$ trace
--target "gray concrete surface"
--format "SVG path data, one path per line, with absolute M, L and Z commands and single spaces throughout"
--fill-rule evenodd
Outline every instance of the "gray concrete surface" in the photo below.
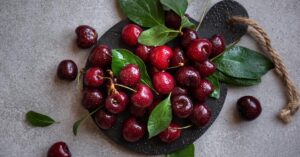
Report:
M 144 156 L 126 150 L 109 141 L 96 127 L 90 119 L 82 126 L 78 136 L 74 137 L 72 133 L 72 125 L 75 120 L 87 112 L 80 106 L 81 92 L 76 89 L 75 82 L 67 83 L 56 79 L 56 69 L 59 62 L 64 59 L 72 59 L 82 68 L 90 51 L 78 49 L 74 44 L 74 29 L 80 24 L 88 24 L 95 27 L 100 35 L 102 34 L 121 19 L 114 0 L 74 0 L 70 1 L 48 0 L 0 0 L 0 157 L 45 157 L 48 147 L 53 143 L 60 140 L 67 142 L 74 157 L 133 157 Z M 269 72 L 263 79 L 262 83 L 256 86 L 245 88 L 230 88 L 225 105 L 219 117 L 210 129 L 196 142 L 196 157 L 296 157 L 300 156 L 300 112 L 296 116 L 296 121 L 287 126 L 282 124 L 274 117 L 285 102 L 283 87 L 280 81 L 273 72 Z M 273 0 L 237 0 L 246 7 L 251 17 L 261 23 L 272 39 L 274 47 L 280 52 L 298 88 L 300 88 L 300 53 L 299 49 L 300 41 L 300 0 L 287 0 L 283 1 Z M 242 95 L 253 95 L 259 98 L 263 106 L 263 111 L 260 117 L 252 122 L 246 122 L 240 121 L 235 111 L 235 101 Z M 48 114 L 62 122 L 46 128 L 33 128 L 24 121 L 24 115 L 28 110 L 33 110 Z M 200 16 L 203 0 L 192 0 L 187 12 L 197 20 Z M 244 37 L 240 44 L 257 50 L 255 43 L 249 37 Z

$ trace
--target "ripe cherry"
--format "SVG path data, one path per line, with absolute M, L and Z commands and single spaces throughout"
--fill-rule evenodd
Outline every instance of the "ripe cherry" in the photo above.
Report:
M 183 30 L 182 28 L 182 35 L 180 36 L 181 44 L 183 47 L 187 47 L 193 40 L 198 39 L 198 35 L 196 31 L 188 28 L 184 28 Z
M 242 117 L 246 120 L 248 120 L 248 121 L 256 119 L 261 113 L 262 110 L 260 102 L 254 97 L 252 96 L 243 96 L 245 97 L 241 97 L 237 102 L 237 108 L 241 116 Z
M 205 39 L 196 39 L 192 41 L 187 48 L 187 56 L 194 61 L 198 62 L 202 62 L 206 60 L 209 56 L 211 52 L 212 48 L 212 45 L 209 40 Z
M 135 106 L 136 105 L 131 105 L 130 107 L 130 111 L 131 115 L 133 115 L 135 117 L 142 117 L 146 114 L 147 108 L 143 108 Z
M 214 91 L 214 87 L 212 83 L 210 81 L 203 79 L 205 80 L 201 80 L 198 86 L 192 91 L 194 96 L 198 101 L 203 102 L 205 101 L 208 96 L 210 96 L 210 94 Z
M 93 68 L 89 68 L 86 72 L 84 78 L 84 82 L 86 86 L 87 84 L 87 86 L 96 88 L 102 85 L 104 81 L 103 77 L 104 75 L 104 73 L 102 69 L 97 67 L 91 67 Z
M 168 128 L 159 134 L 159 136 L 161 140 L 162 141 L 168 143 L 170 143 L 178 139 L 181 135 L 181 130 L 179 124 L 177 124 L 173 122 L 168 126 Z
M 72 81 L 76 79 L 78 73 L 78 69 L 76 63 L 74 61 L 70 60 L 63 60 L 63 62 L 62 60 L 58 66 L 57 73 L 58 78 L 62 79 L 63 80 Z
M 173 88 L 175 89 L 172 90 L 172 97 L 179 95 L 188 95 L 188 91 L 185 89 L 177 86 Z
M 186 66 L 179 69 L 176 74 L 176 80 L 179 85 L 186 88 L 196 88 L 198 85 L 201 79 L 199 72 L 194 68 L 190 66 Z
M 83 99 L 82 103 L 85 108 L 89 110 L 95 109 L 96 108 L 100 106 L 103 102 L 104 97 L 103 96 L 101 92 L 99 91 L 101 90 L 95 89 L 85 89 L 83 93 Z
M 77 27 L 75 31 L 77 35 L 77 43 L 78 47 L 83 48 L 88 48 L 94 45 L 97 41 L 98 35 L 95 29 L 89 26 L 85 25 L 81 25 Z
M 148 62 L 150 59 L 150 53 L 153 48 L 154 47 L 142 45 L 138 45 L 136 49 L 135 54 L 139 57 L 145 62 Z
M 111 66 L 112 58 L 112 54 L 111 49 L 107 46 L 109 45 L 96 45 L 98 46 L 94 47 L 92 51 L 90 56 L 89 57 L 89 62 L 93 65 L 91 66 L 97 67 L 106 68 Z
M 192 114 L 190 115 L 190 119 L 192 122 L 194 124 L 199 127 L 202 127 L 209 123 L 209 122 L 211 118 L 211 111 L 206 105 L 202 104 L 196 104 L 198 105 L 194 105 L 194 108 Z
M 95 115 L 95 119 L 100 128 L 105 129 L 105 130 L 108 129 L 112 128 L 116 123 L 117 121 L 117 116 L 106 111 L 102 110 L 98 111 Z
M 131 100 L 132 104 L 138 107 L 143 108 L 149 107 L 152 104 L 153 100 L 153 95 L 151 89 L 146 85 L 139 83 L 136 87 L 136 92 L 131 96 Z
M 120 92 L 117 92 L 113 93 L 106 98 L 105 104 L 105 108 L 110 112 L 114 114 L 116 114 L 120 113 L 124 111 L 128 103 L 128 97 L 125 93 L 118 91 Z
M 171 60 L 171 66 L 173 67 L 182 65 L 186 65 L 188 62 L 188 60 L 184 54 L 183 50 L 181 48 L 177 47 L 176 48 L 175 47 L 173 51 L 174 53 L 173 58 Z
M 135 142 L 139 140 L 144 136 L 146 128 L 145 129 L 145 125 L 137 121 L 136 118 L 129 118 L 124 122 L 123 126 L 122 133 L 124 139 L 129 142 Z
M 180 28 L 181 24 L 181 17 L 178 15 L 173 11 L 166 11 L 165 14 L 165 25 L 169 28 L 171 28 L 176 30 Z
M 70 157 L 72 156 L 70 151 L 66 143 L 61 141 L 60 142 L 54 143 L 49 149 L 47 155 L 47 157 Z
M 196 63 L 195 66 L 199 73 L 200 73 L 201 77 L 206 77 L 211 75 L 215 72 L 216 68 L 215 64 L 209 60 L 207 60 L 201 63 Z
M 186 118 L 192 113 L 193 109 L 193 103 L 192 101 L 188 96 L 184 95 L 176 95 L 178 96 L 173 96 L 171 100 L 172 108 L 172 110 L 174 114 L 175 115 L 180 118 Z
M 138 66 L 134 64 L 129 64 L 125 66 L 121 71 L 119 75 L 119 79 L 121 83 L 127 86 L 136 86 L 140 81 L 141 77 L 140 70 Z
M 123 42 L 130 46 L 136 46 L 138 43 L 138 38 L 142 32 L 143 31 L 141 27 L 137 25 L 133 24 L 129 24 L 125 26 L 122 31 L 121 36 Z
M 153 66 L 160 70 L 163 70 L 169 67 L 169 64 L 170 60 L 173 56 L 173 52 L 171 48 L 167 46 L 156 46 L 152 51 L 150 55 L 150 60 Z
M 168 93 L 172 92 L 173 88 L 174 90 L 175 85 L 175 81 L 172 75 L 166 72 L 160 72 L 156 73 L 153 77 L 153 81 L 154 87 L 158 93 L 164 94 L 168 94 Z
M 210 40 L 212 44 L 212 52 L 210 56 L 210 57 L 214 57 L 219 55 L 220 54 L 224 51 L 226 47 L 224 37 L 221 35 L 214 35 Z

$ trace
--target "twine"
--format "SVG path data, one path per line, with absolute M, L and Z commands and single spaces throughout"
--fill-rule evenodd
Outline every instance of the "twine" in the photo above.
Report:
M 279 112 L 278 116 L 284 123 L 288 123 L 292 120 L 292 116 L 295 114 L 299 107 L 299 93 L 296 88 L 288 73 L 287 69 L 283 62 L 282 58 L 280 56 L 272 46 L 271 41 L 269 37 L 262 27 L 259 26 L 257 22 L 251 19 L 243 17 L 233 16 L 227 21 L 231 24 L 241 24 L 250 26 L 252 27 L 248 27 L 248 31 L 247 33 L 254 38 L 259 45 L 263 48 L 264 52 L 265 53 L 270 57 L 273 62 L 275 66 L 275 71 L 277 74 L 282 80 L 286 88 L 287 93 L 286 94 L 288 102 L 288 104 Z

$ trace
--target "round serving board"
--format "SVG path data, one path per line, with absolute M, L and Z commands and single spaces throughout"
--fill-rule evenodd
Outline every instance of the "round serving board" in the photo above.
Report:
M 124 147 L 133 151 L 149 155 L 166 154 L 174 151 L 194 142 L 196 140 L 203 134 L 204 134 L 216 119 L 220 112 L 223 106 L 226 97 L 227 91 L 226 85 L 222 84 L 221 87 L 221 96 L 218 100 L 210 98 L 204 103 L 212 110 L 212 116 L 211 120 L 207 126 L 203 127 L 191 127 L 187 129 L 182 130 L 182 134 L 179 139 L 171 143 L 163 143 L 156 137 L 149 139 L 147 135 L 142 139 L 137 142 L 131 143 L 124 140 L 122 136 L 122 123 L 129 115 L 129 111 L 125 111 L 122 115 L 118 115 L 118 119 L 117 123 L 113 128 L 106 130 L 99 128 L 103 133 L 113 141 L 118 144 Z M 225 36 L 225 41 L 227 45 L 241 38 L 246 32 L 248 26 L 239 25 L 235 25 L 231 26 L 226 24 L 226 21 L 229 17 L 238 15 L 239 16 L 244 16 L 248 17 L 247 11 L 238 3 L 234 1 L 230 0 L 224 0 L 214 5 L 208 12 L 204 19 L 198 32 L 199 36 L 202 37 L 209 38 L 216 34 L 221 34 Z M 121 34 L 122 28 L 131 22 L 127 19 L 120 22 L 115 25 L 110 29 L 99 39 L 98 44 L 105 44 L 109 45 L 112 49 L 117 48 L 124 48 L 134 52 L 135 47 L 130 47 L 121 42 Z M 181 124 L 181 126 L 186 126 L 190 124 L 190 122 L 186 120 L 182 120 L 174 118 L 173 120 Z M 176 40 L 175 40 L 167 44 L 168 45 L 173 47 L 178 44 Z M 89 62 L 87 62 L 85 69 L 89 68 L 90 66 Z M 194 19 L 189 19 L 196 24 L 199 24 Z M 98 125 L 94 118 L 93 116 L 94 121 Z M 147 121 L 145 118 L 145 122 Z

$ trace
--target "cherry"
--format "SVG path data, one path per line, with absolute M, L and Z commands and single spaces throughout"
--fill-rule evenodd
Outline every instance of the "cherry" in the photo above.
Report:
M 136 49 L 135 54 L 139 57 L 145 62 L 147 62 L 151 59 L 149 59 L 150 57 L 150 53 L 153 48 L 154 47 L 142 45 L 138 45 Z
M 87 70 L 85 75 L 84 80 L 85 85 L 89 86 L 90 87 L 94 87 L 96 88 L 102 85 L 104 81 L 103 77 L 104 75 L 104 73 L 102 69 L 97 67 L 92 67 Z
M 187 48 L 187 56 L 194 61 L 198 62 L 202 62 L 206 60 L 209 56 L 211 52 L 212 48 L 212 45 L 209 40 L 205 39 L 196 39 L 192 41 Z
M 72 156 L 70 151 L 66 143 L 61 141 L 59 142 L 57 142 L 52 145 L 49 149 L 47 155 L 47 157 L 70 157 Z
M 215 64 L 209 60 L 207 60 L 201 63 L 196 63 L 195 66 L 199 73 L 200 73 L 201 77 L 206 77 L 211 75 L 215 72 L 216 68 Z
M 169 64 L 170 60 L 173 56 L 173 52 L 171 48 L 167 46 L 156 46 L 152 51 L 150 55 L 150 60 L 153 66 L 160 70 L 163 70 L 169 67 Z
M 135 117 L 143 117 L 145 115 L 147 110 L 145 109 L 147 108 L 136 107 L 138 106 L 132 105 L 130 107 L 130 111 L 131 115 L 133 115 Z
M 168 94 L 168 93 L 172 92 L 172 89 L 173 91 L 175 85 L 175 81 L 172 75 L 166 72 L 160 72 L 156 73 L 153 77 L 153 81 L 154 87 L 158 93 L 164 94 Z
M 192 122 L 194 124 L 199 127 L 202 127 L 209 123 L 209 122 L 211 118 L 211 111 L 206 105 L 202 104 L 196 104 L 198 105 L 194 105 L 194 108 L 192 114 L 190 115 L 190 119 Z
M 186 58 L 182 49 L 178 47 L 176 47 L 176 49 L 175 47 L 173 51 L 174 53 L 173 58 L 171 60 L 171 66 L 175 67 L 176 66 L 180 66 L 182 63 L 182 65 L 186 65 L 188 62 L 187 58 Z
M 112 54 L 111 49 L 107 46 L 109 45 L 97 45 L 92 51 L 90 56 L 89 57 L 89 62 L 95 67 L 99 67 L 103 68 L 110 67 L 112 60 Z
M 89 26 L 85 25 L 81 25 L 77 27 L 75 31 L 77 35 L 77 43 L 78 47 L 83 48 L 88 48 L 94 45 L 97 41 L 98 35 L 95 29 Z
M 212 44 L 212 52 L 210 57 L 214 57 L 217 56 L 222 53 L 225 49 L 226 48 L 224 38 L 222 35 L 214 35 L 210 40 L 210 41 Z
M 151 89 L 146 85 L 139 83 L 136 87 L 136 92 L 131 96 L 131 100 L 132 104 L 138 107 L 143 108 L 149 107 L 152 104 L 153 100 L 153 95 Z
M 113 93 L 106 98 L 105 104 L 105 108 L 110 112 L 114 114 L 116 114 L 120 113 L 124 111 L 128 103 L 128 97 L 125 93 L 121 92 L 117 92 Z
M 176 80 L 179 85 L 186 88 L 196 88 L 198 85 L 201 79 L 199 72 L 194 68 L 190 66 L 186 66 L 179 69 L 176 74 Z
M 60 78 L 62 80 L 72 81 L 76 79 L 78 73 L 78 69 L 77 66 L 74 61 L 70 60 L 64 60 L 60 62 L 58 66 L 57 73 L 58 78 Z
M 105 110 L 102 110 L 98 111 L 95 115 L 95 119 L 97 123 L 101 129 L 106 129 L 104 130 L 112 128 L 116 123 L 117 121 L 117 116 L 108 112 L 104 111 Z
M 133 118 L 129 118 L 124 122 L 122 132 L 123 137 L 126 141 L 131 142 L 135 142 L 142 138 L 144 136 L 146 128 L 145 129 L 145 125 L 142 124 L 136 120 L 136 118 L 131 117 Z
M 201 80 L 198 86 L 193 90 L 193 94 L 196 99 L 201 102 L 204 102 L 209 95 L 210 97 L 210 94 L 214 91 L 214 87 L 212 83 L 210 81 L 206 80 Z
M 173 96 L 182 95 L 188 95 L 188 91 L 185 89 L 177 86 L 173 88 L 175 89 L 172 90 L 172 98 Z
M 182 35 L 180 36 L 181 44 L 183 47 L 187 47 L 193 40 L 198 39 L 198 35 L 196 31 L 188 28 L 184 28 L 183 30 L 182 28 Z
M 130 46 L 134 46 L 138 44 L 138 38 L 142 32 L 143 31 L 141 27 L 137 25 L 133 24 L 129 24 L 125 26 L 122 31 L 121 36 L 123 42 Z
M 165 25 L 169 28 L 171 28 L 176 30 L 180 28 L 181 24 L 181 17 L 178 15 L 173 11 L 166 11 L 165 14 Z
M 192 101 L 188 96 L 184 95 L 176 95 L 178 96 L 173 96 L 171 100 L 173 114 L 174 113 L 177 117 L 182 118 L 186 118 L 192 113 L 193 109 L 193 105 Z
M 101 92 L 99 91 L 101 90 L 95 89 L 85 89 L 83 93 L 83 99 L 82 103 L 85 108 L 89 110 L 95 109 L 96 108 L 102 104 L 103 102 L 104 97 L 103 96 Z
M 252 96 L 243 96 L 245 97 L 241 97 L 237 102 L 237 108 L 241 116 L 242 117 L 246 120 L 248 120 L 248 121 L 256 119 L 260 114 L 262 110 L 260 102 L 254 97 Z
M 173 122 L 171 123 L 170 124 L 167 129 L 166 129 L 162 132 L 159 134 L 159 139 L 160 137 L 161 141 L 168 143 L 170 143 L 178 139 L 181 135 L 181 130 L 179 124 L 177 124 Z
M 127 86 L 136 86 L 140 81 L 141 77 L 140 70 L 138 66 L 134 64 L 129 64 L 125 66 L 121 71 L 119 75 L 119 79 L 121 83 Z

